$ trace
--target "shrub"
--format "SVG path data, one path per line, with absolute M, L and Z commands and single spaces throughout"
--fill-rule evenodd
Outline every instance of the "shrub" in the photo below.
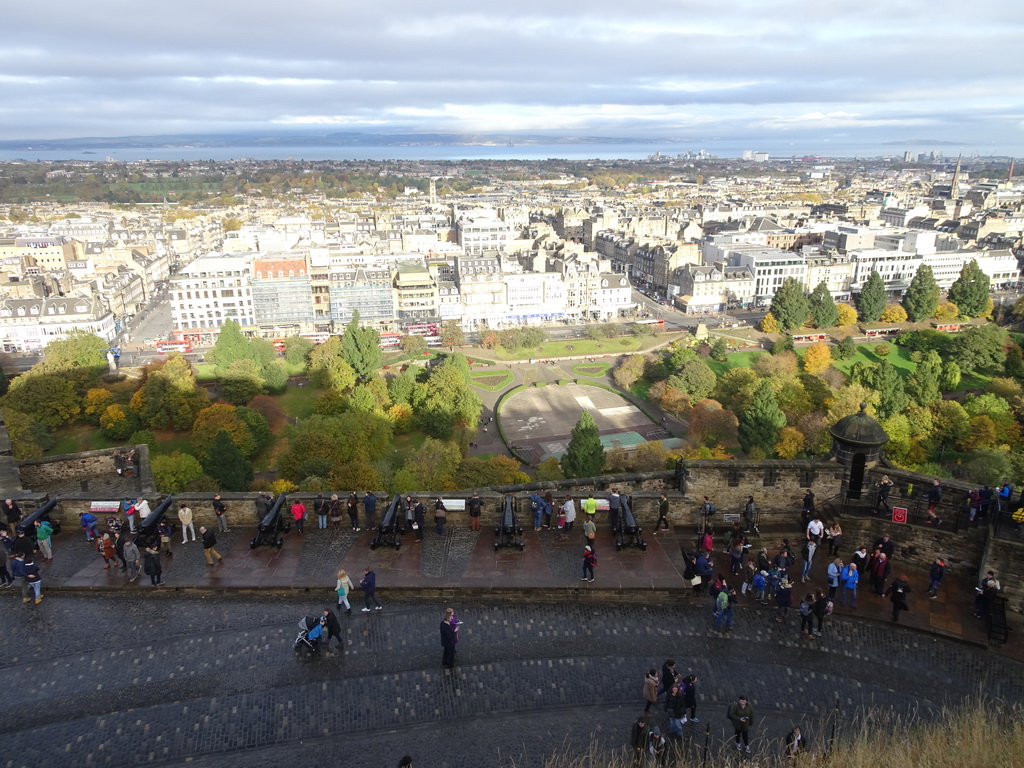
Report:
M 874 348 L 874 352 L 877 356 L 884 357 L 888 356 L 891 352 L 891 346 L 886 343 L 878 343 Z

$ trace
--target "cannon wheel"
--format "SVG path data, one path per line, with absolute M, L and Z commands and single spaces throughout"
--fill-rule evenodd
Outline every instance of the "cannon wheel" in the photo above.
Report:
M 525 546 L 524 543 L 520 542 L 518 545 L 518 549 L 521 551 L 523 551 Z
M 283 545 L 283 539 L 279 538 L 274 542 L 275 546 L 279 549 L 281 549 Z
M 646 551 L 648 546 L 646 542 L 641 540 L 640 547 L 642 551 Z
M 250 549 L 254 551 L 257 546 L 257 542 L 254 538 L 250 543 Z
M 617 552 L 622 550 L 622 544 L 618 542 L 617 541 L 615 547 Z
M 371 542 L 370 547 L 371 551 L 376 549 L 377 547 L 377 543 L 378 542 L 375 541 Z
M 396 541 L 394 545 L 395 550 L 399 550 L 401 546 L 401 542 L 400 541 Z

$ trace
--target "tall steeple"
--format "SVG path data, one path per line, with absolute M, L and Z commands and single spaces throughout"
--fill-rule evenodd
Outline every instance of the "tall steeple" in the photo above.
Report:
M 961 168 L 962 152 L 958 157 L 950 187 L 949 199 L 956 199 L 958 195 L 959 184 L 961 172 Z

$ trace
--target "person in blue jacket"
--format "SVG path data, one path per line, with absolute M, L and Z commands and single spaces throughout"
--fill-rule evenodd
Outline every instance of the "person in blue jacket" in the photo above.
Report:
M 368 613 L 371 609 L 370 606 L 371 600 L 375 605 L 377 610 L 381 610 L 382 606 L 375 593 L 376 585 L 375 573 L 369 568 L 364 569 L 364 576 L 361 580 L 359 586 L 364 591 L 365 603 L 365 607 L 361 610 Z
M 81 517 L 81 527 L 85 530 L 87 541 L 93 541 L 98 535 L 97 529 L 98 519 L 90 512 L 80 513 Z

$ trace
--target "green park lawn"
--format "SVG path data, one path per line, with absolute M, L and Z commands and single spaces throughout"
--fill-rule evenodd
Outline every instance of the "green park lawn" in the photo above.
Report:
M 610 363 L 586 363 L 584 364 L 574 364 L 571 368 L 573 375 L 590 378 L 602 378 L 607 372 L 611 365 Z
M 617 355 L 630 352 L 635 352 L 649 345 L 651 340 L 632 337 L 624 337 L 598 341 L 587 339 L 578 339 L 563 341 L 549 341 L 536 348 L 509 350 L 499 346 L 489 353 L 502 360 L 520 360 L 536 358 L 541 359 L 574 356 L 592 356 Z
M 282 394 L 273 396 L 285 415 L 294 418 L 304 419 L 312 415 L 315 404 L 322 391 L 314 388 L 307 383 L 305 386 L 288 385 Z

